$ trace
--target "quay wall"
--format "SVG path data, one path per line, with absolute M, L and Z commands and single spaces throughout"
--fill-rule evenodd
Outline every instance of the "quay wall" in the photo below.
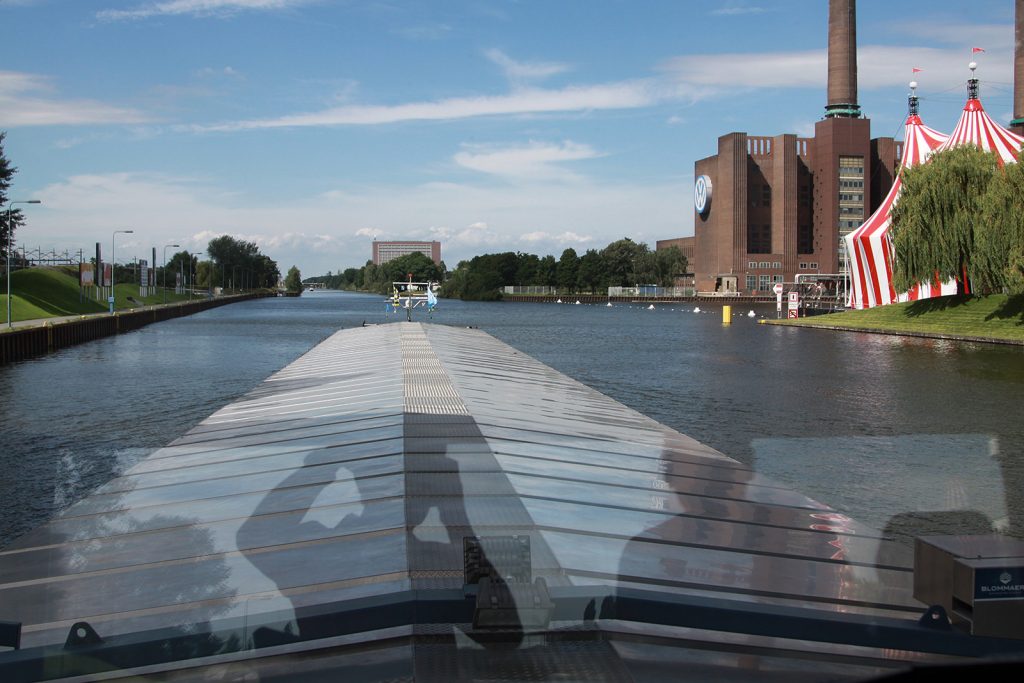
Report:
M 149 324 L 184 316 L 232 303 L 275 295 L 263 293 L 255 293 L 148 307 L 134 310 L 88 316 L 77 319 L 49 322 L 36 326 L 19 328 L 0 334 L 0 365 L 35 357 L 80 343 L 139 329 Z
M 573 303 L 578 300 L 582 303 L 604 303 L 610 301 L 614 303 L 673 303 L 706 302 L 727 304 L 748 303 L 775 303 L 775 295 L 759 296 L 736 296 L 730 297 L 710 295 L 703 295 L 683 297 L 651 297 L 617 296 L 582 294 L 570 294 L 558 296 L 521 294 L 503 294 L 502 300 L 513 302 L 555 303 L 560 297 L 564 303 Z

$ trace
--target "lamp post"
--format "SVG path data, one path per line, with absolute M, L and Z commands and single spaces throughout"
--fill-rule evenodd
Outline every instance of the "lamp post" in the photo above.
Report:
M 113 314 L 115 306 L 115 265 L 116 261 L 115 256 L 115 242 L 116 234 L 132 234 L 134 230 L 118 230 L 113 232 L 112 237 L 111 262 L 111 292 L 108 300 L 109 304 L 109 312 Z
M 12 314 L 12 308 L 11 273 L 10 256 L 13 240 L 12 208 L 16 204 L 41 204 L 41 200 L 25 200 L 23 201 L 13 201 L 9 203 L 7 214 L 7 222 L 8 232 L 6 250 L 6 271 L 7 301 L 6 309 L 8 328 L 13 327 Z
M 163 272 L 163 303 L 166 303 L 166 272 L 167 266 L 166 253 L 166 249 L 169 247 L 177 248 L 181 246 L 178 244 L 166 244 L 163 248 L 163 259 L 164 263 Z

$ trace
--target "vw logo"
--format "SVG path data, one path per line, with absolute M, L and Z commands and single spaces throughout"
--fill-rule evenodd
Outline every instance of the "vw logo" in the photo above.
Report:
M 706 175 L 701 175 L 696 178 L 694 193 L 694 205 L 697 212 L 703 216 L 706 216 L 710 208 L 712 193 L 712 183 L 710 178 Z

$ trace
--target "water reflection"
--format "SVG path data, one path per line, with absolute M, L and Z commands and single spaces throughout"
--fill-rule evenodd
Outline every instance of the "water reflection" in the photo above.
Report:
M 484 304 L 444 300 L 434 317 L 436 322 L 476 326 L 654 418 L 759 469 L 775 472 L 780 465 L 764 460 L 779 455 L 761 448 L 764 439 L 905 437 L 916 434 L 941 435 L 982 434 L 998 441 L 1000 475 L 989 482 L 1012 496 L 1006 504 L 1009 529 L 1022 529 L 1024 425 L 1015 416 L 1024 383 L 1024 358 L 1018 349 L 930 340 L 767 327 L 742 317 L 723 329 L 717 309 L 698 315 L 688 309 L 520 304 Z M 6 409 L 0 413 L 0 464 L 8 474 L 0 484 L 0 513 L 7 519 L 0 545 L 27 531 L 175 437 L 340 327 L 384 320 L 379 297 L 318 292 L 298 299 L 270 299 L 237 304 L 154 325 L 136 332 L 67 349 L 45 358 L 0 368 L 0 396 Z M 826 502 L 837 504 L 818 468 L 806 468 L 790 481 L 797 490 L 813 490 Z M 868 494 L 847 509 L 856 517 L 888 518 Z M 991 471 L 966 467 L 963 477 L 984 484 Z

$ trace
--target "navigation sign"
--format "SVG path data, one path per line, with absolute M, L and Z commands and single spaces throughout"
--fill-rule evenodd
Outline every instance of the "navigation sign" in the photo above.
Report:
M 788 318 L 796 318 L 799 316 L 800 300 L 800 295 L 798 291 L 791 291 L 788 295 Z
M 784 288 L 782 284 L 783 283 L 776 283 L 773 287 L 773 291 L 777 296 L 781 296 L 783 292 Z

